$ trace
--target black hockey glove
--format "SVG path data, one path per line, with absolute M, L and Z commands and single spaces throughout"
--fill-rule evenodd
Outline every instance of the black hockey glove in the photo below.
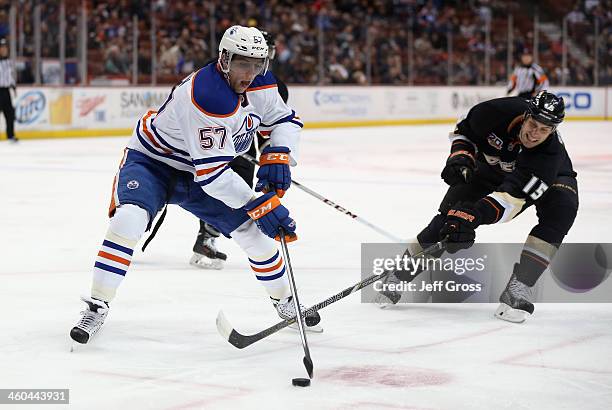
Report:
M 445 224 L 440 231 L 440 236 L 447 239 L 446 249 L 450 254 L 455 253 L 460 250 L 469 248 L 474 244 L 475 238 L 475 229 L 480 225 L 480 214 L 471 204 L 465 203 L 458 203 L 448 211 Z
M 467 151 L 461 150 L 452 153 L 448 158 L 445 166 L 441 174 L 442 179 L 451 187 L 460 183 L 469 183 L 472 177 L 475 166 L 475 162 L 471 153 Z

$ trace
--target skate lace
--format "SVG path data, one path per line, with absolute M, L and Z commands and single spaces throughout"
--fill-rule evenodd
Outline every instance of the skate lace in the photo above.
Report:
M 204 246 L 207 247 L 214 252 L 218 252 L 218 250 L 216 246 L 216 238 L 206 238 L 208 239 L 204 240 Z
M 509 289 L 510 293 L 516 297 L 530 301 L 532 296 L 531 288 L 521 282 L 513 277 L 509 284 Z
M 90 310 L 86 309 L 86 310 L 79 312 L 83 315 L 76 326 L 85 330 L 89 330 L 94 329 L 97 325 L 102 323 L 103 319 L 104 319 L 106 310 L 101 313 L 94 312 Z
M 398 284 L 402 281 L 395 275 L 395 272 L 393 272 L 389 274 L 383 279 L 383 283 L 386 284 Z
M 280 316 L 286 319 L 291 318 L 296 316 L 296 313 L 293 300 L 290 301 L 285 303 L 280 303 L 276 305 L 277 310 Z M 305 305 L 300 304 L 300 308 L 301 312 L 306 310 L 304 306 Z

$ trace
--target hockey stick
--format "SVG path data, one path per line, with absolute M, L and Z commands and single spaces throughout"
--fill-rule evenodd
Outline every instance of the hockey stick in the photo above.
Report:
M 244 335 L 235 330 L 224 315 L 223 311 L 219 311 L 216 321 L 217 328 L 220 334 L 234 346 L 240 349 L 244 348 L 258 341 L 267 337 L 292 324 L 296 321 L 295 317 L 281 321 L 270 327 L 252 335 Z M 347 288 L 336 294 L 302 312 L 303 316 L 316 312 L 379 280 L 383 279 L 388 275 L 394 272 L 394 270 L 390 270 L 377 275 L 370 276 L 352 286 Z M 414 258 L 433 253 L 444 249 L 446 244 L 445 239 L 412 256 Z
M 304 316 L 302 316 L 294 277 L 288 251 L 285 235 L 283 228 L 279 228 L 281 247 L 286 265 L 290 288 L 293 298 L 298 326 L 301 340 L 304 351 L 304 355 L 303 362 L 309 376 L 312 380 L 313 374 L 313 363 L 311 358 L 304 327 Z
M 292 179 L 292 183 L 299 188 L 342 213 L 370 228 L 394 242 L 403 243 L 401 239 L 391 234 L 390 233 L 360 217 L 352 212 L 328 199 L 298 182 Z M 241 156 L 255 165 L 259 165 L 259 162 L 249 154 L 242 154 Z

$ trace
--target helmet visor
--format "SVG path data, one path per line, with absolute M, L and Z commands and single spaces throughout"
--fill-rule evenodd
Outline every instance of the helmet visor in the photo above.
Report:
M 267 68 L 267 59 L 253 58 L 246 57 L 234 55 L 230 62 L 229 70 L 241 74 L 245 74 L 249 73 L 257 75 L 264 74 Z

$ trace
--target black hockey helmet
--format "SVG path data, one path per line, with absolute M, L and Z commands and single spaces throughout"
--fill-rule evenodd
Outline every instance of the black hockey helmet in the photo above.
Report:
M 564 100 L 552 93 L 545 91 L 541 91 L 529 101 L 529 106 L 527 112 L 527 114 L 536 120 L 544 124 L 555 127 L 564 120 L 565 112 L 565 107 Z

